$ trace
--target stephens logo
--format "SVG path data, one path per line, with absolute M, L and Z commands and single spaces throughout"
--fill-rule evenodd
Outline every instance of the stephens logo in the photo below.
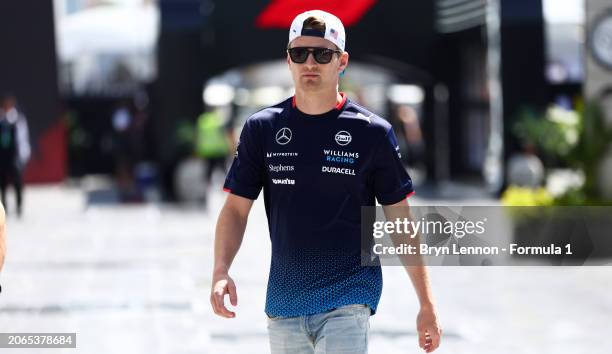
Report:
M 346 131 L 339 131 L 335 136 L 335 140 L 339 145 L 344 146 L 348 145 L 351 141 L 352 140 L 352 136 Z
M 283 165 L 281 164 L 277 165 L 273 165 L 271 163 L 268 167 L 270 172 L 289 172 L 294 171 L 294 166 L 288 165 Z
M 276 137 L 276 142 L 281 145 L 285 145 L 289 143 L 290 142 L 292 137 L 292 133 L 290 129 L 286 127 L 282 127 L 276 134 L 275 139 Z
M 272 179 L 273 184 L 291 185 L 293 185 L 295 184 L 295 180 L 293 179 L 286 178 L 284 179 Z

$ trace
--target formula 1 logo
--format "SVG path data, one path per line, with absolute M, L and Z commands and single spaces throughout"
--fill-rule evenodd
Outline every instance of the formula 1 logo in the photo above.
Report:
M 336 143 L 342 146 L 346 146 L 347 145 L 351 142 L 352 138 L 352 136 L 346 131 L 340 131 L 335 135 L 335 139 Z
M 276 142 L 281 145 L 285 145 L 289 143 L 290 142 L 292 137 L 292 133 L 290 129 L 286 127 L 282 127 L 276 134 Z

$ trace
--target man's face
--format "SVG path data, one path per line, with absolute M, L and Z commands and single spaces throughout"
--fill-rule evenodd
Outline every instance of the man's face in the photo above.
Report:
M 8 111 L 14 107 L 15 107 L 16 103 L 16 101 L 14 97 L 10 96 L 5 98 L 2 100 L 2 108 L 4 111 Z
M 305 62 L 301 64 L 293 62 L 287 53 L 287 60 L 296 88 L 309 92 L 313 92 L 325 90 L 336 87 L 338 83 L 338 76 L 341 71 L 345 69 L 348 64 L 349 53 L 345 52 L 340 55 L 334 54 L 331 61 L 326 64 L 318 64 L 315 60 L 311 52 Z M 319 37 L 305 36 L 301 36 L 291 42 L 290 48 L 299 47 L 325 47 L 333 50 L 337 50 L 334 44 L 329 41 Z

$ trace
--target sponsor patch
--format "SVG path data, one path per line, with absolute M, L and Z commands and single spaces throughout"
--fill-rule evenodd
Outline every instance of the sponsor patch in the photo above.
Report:
M 267 158 L 280 157 L 297 157 L 299 153 L 295 152 L 266 152 L 266 156 Z
M 290 165 L 284 165 L 280 164 L 276 165 L 269 164 L 269 166 L 268 167 L 270 172 L 290 172 L 295 170 L 294 166 Z
M 359 157 L 359 153 L 355 152 L 351 152 L 323 149 L 324 157 L 324 162 L 331 162 L 349 164 L 354 164 Z
M 276 142 L 281 145 L 285 145 L 289 143 L 291 140 L 292 136 L 292 132 L 289 128 L 285 127 L 282 127 L 276 134 L 275 139 L 276 137 Z
M 295 184 L 295 180 L 293 179 L 286 178 L 284 179 L 272 179 L 273 184 L 289 185 L 293 185 Z
M 340 145 L 341 146 L 345 146 L 349 144 L 352 140 L 352 135 L 348 132 L 343 130 L 336 133 L 335 138 L 336 143 Z
M 329 173 L 339 174 L 350 175 L 355 175 L 355 170 L 353 169 L 347 168 L 343 168 L 327 166 L 322 166 L 322 172 Z

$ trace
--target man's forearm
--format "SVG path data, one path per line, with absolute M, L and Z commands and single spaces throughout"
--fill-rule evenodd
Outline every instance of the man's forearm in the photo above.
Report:
M 405 266 L 410 278 L 420 303 L 421 307 L 428 307 L 433 306 L 433 297 L 428 274 L 426 266 Z
M 418 254 L 413 255 L 401 255 L 399 256 L 410 278 L 418 298 L 421 306 L 429 306 L 433 305 L 433 298 L 427 268 L 423 263 L 422 257 Z M 403 241 L 399 241 L 397 237 L 392 237 L 393 242 L 396 246 L 402 244 L 408 244 L 415 247 L 418 249 L 420 242 L 420 236 L 416 235 L 413 239 L 407 236 L 398 236 Z
M 235 256 L 239 249 L 243 238 L 247 219 L 234 210 L 223 208 L 220 214 L 216 229 L 215 244 L 214 246 L 215 250 L 213 273 L 227 273 Z
M 410 278 L 421 306 L 433 306 L 433 298 L 427 270 L 422 258 L 418 252 L 415 254 L 403 254 L 397 255 L 407 272 Z M 414 229 L 410 226 L 409 234 L 390 234 L 391 242 L 396 246 L 402 245 L 413 247 L 418 250 L 420 245 L 420 235 L 416 234 Z M 384 208 L 386 219 L 393 221 L 399 219 L 404 219 L 413 220 L 408 204 L 401 203 L 393 206 Z

